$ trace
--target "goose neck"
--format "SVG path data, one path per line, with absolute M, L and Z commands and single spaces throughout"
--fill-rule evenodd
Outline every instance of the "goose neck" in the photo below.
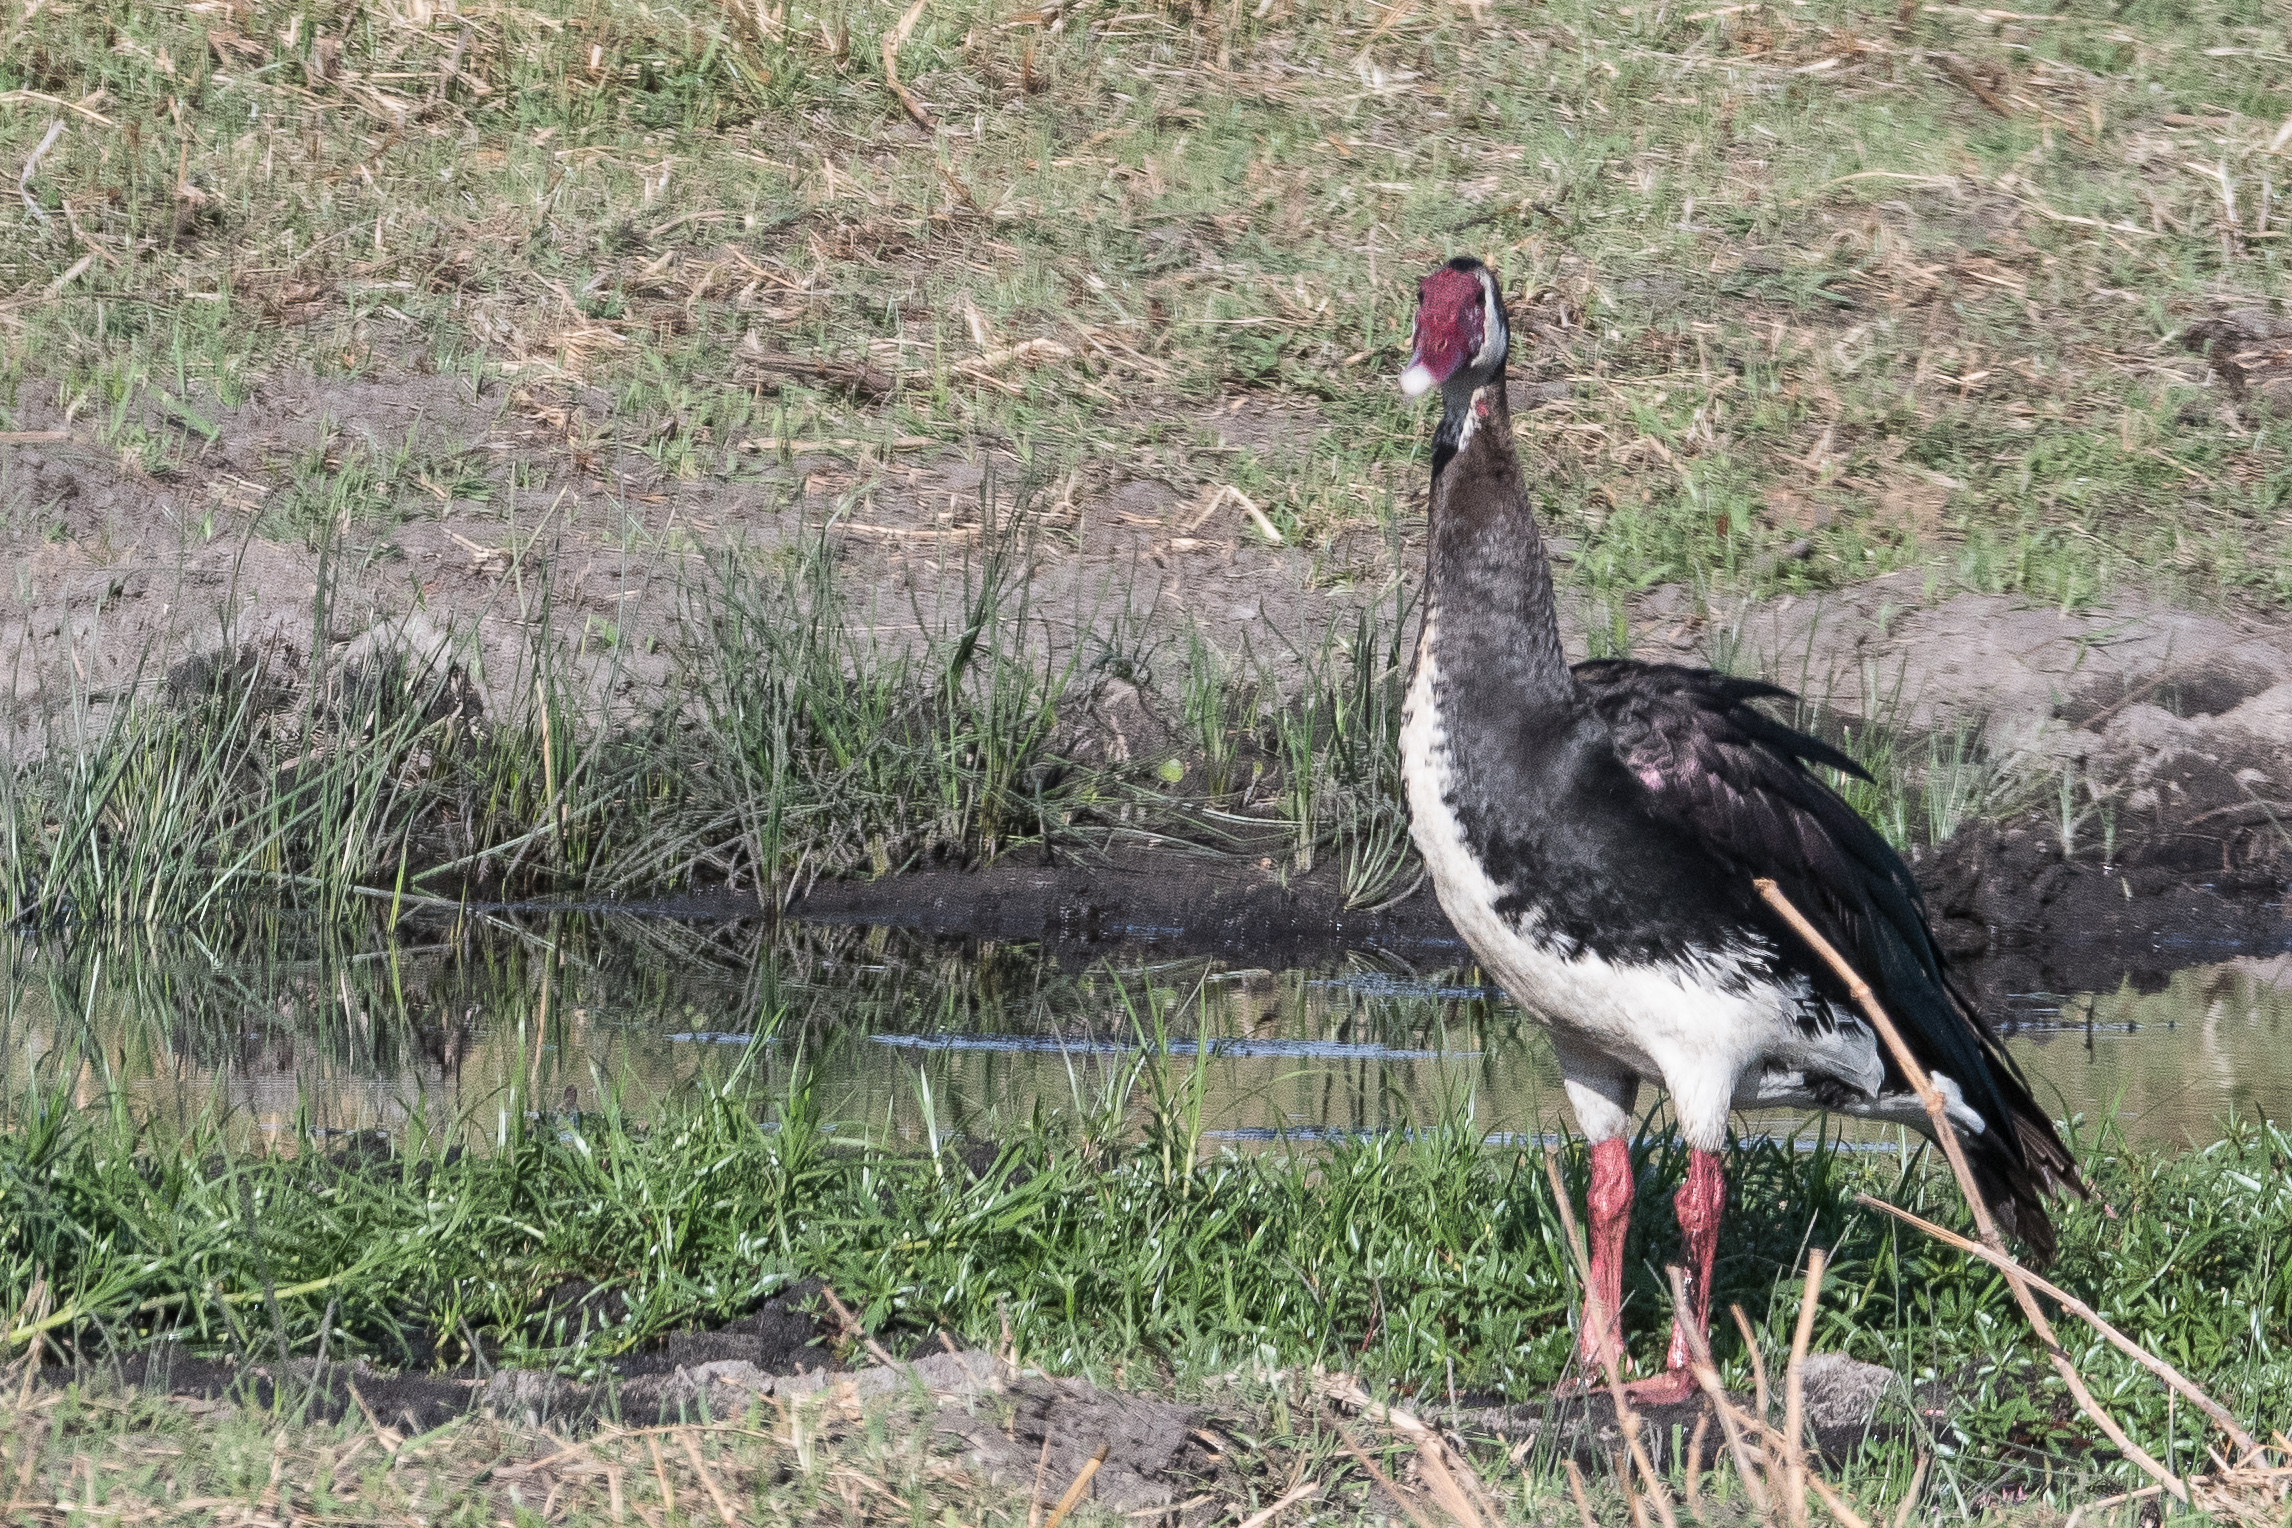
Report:
M 1513 684 L 1561 696 L 1575 689 L 1560 643 L 1551 565 L 1525 491 L 1500 378 L 1445 401 L 1438 442 L 1450 443 L 1446 456 L 1438 461 L 1432 496 L 1427 601 L 1429 618 L 1437 623 L 1440 643 L 1481 672 L 1505 672 Z

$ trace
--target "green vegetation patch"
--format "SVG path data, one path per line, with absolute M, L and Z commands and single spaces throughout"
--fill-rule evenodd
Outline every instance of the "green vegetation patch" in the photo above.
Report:
M 802 1276 L 824 1277 L 874 1328 L 913 1340 L 941 1330 L 1064 1373 L 1157 1375 L 1183 1393 L 1229 1375 L 1344 1367 L 1428 1402 L 1450 1388 L 1533 1400 L 1567 1371 L 1575 1290 L 1540 1155 L 1452 1123 L 1296 1152 L 1208 1152 L 1190 1119 L 1185 1064 L 1149 1052 L 1106 1112 L 909 1154 L 824 1126 L 803 1085 L 766 1100 L 733 1079 L 672 1100 L 639 1123 L 614 1100 L 581 1115 L 531 1114 L 513 1092 L 497 1120 L 418 1122 L 399 1145 L 341 1149 L 311 1135 L 250 1155 L 212 1115 L 179 1129 L 137 1123 L 123 1106 L 74 1107 L 67 1087 L 23 1096 L 0 1146 L 0 1301 L 23 1315 L 10 1336 L 90 1351 L 166 1338 L 218 1355 L 317 1351 L 421 1369 L 484 1361 L 586 1374 L 666 1331 L 733 1318 Z M 1929 1161 L 1753 1142 L 1731 1155 L 1735 1199 L 1717 1271 L 1719 1308 L 1741 1303 L 1772 1369 L 1788 1343 L 1803 1249 L 1833 1249 L 1814 1345 L 1892 1367 L 1909 1381 L 1864 1467 L 1905 1476 L 1909 1449 L 1937 1451 L 1969 1489 L 2003 1483 L 2077 1495 L 2129 1477 L 2075 1413 L 1995 1273 L 1852 1203 L 1865 1190 L 1958 1226 L 1954 1193 Z M 2282 1335 L 2292 1327 L 2292 1224 L 2282 1131 L 2241 1124 L 2215 1147 L 2166 1155 L 2086 1142 L 2097 1202 L 2064 1209 L 2057 1279 L 2263 1429 L 2292 1403 Z M 1667 1209 L 1684 1154 L 1643 1141 L 1625 1328 L 1643 1364 L 1658 1364 L 1669 1321 L 1657 1270 L 1678 1255 Z M 2063 1328 L 2072 1358 L 2133 1434 L 2179 1468 L 2203 1468 L 2201 1440 L 2139 1371 L 2081 1329 Z M 1742 1342 L 1723 1321 L 1715 1339 L 1731 1384 L 1751 1378 Z M 1570 1147 L 1563 1168 L 1580 1194 L 1585 1164 Z

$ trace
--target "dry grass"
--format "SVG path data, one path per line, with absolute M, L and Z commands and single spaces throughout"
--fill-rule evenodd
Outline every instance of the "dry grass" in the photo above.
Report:
M 8 393 L 68 410 L 147 472 L 198 471 L 202 414 L 285 369 L 391 378 L 425 368 L 508 382 L 563 431 L 537 454 L 603 481 L 638 461 L 662 482 L 736 482 L 768 513 L 817 472 L 786 453 L 844 452 L 844 492 L 897 487 L 896 449 L 981 449 L 1075 475 L 1083 503 L 1144 477 L 1176 490 L 1169 527 L 1231 487 L 1325 580 L 1385 578 L 1412 522 L 1421 423 L 1389 390 L 1415 272 L 1458 248 L 1494 257 L 1516 293 L 1523 368 L 1553 400 L 1528 423 L 1543 504 L 1598 599 L 1678 580 L 1702 593 L 1828 585 L 1920 565 L 1938 581 L 2084 603 L 2123 582 L 2278 602 L 2292 586 L 2278 513 L 2289 483 L 2269 341 L 2226 369 L 2187 348 L 2193 324 L 2281 298 L 2287 95 L 2281 26 L 2257 5 L 2075 4 L 2041 15 L 1953 6 L 1448 6 L 1228 7 L 760 5 L 160 6 L 45 0 L 5 23 L 0 164 L 28 170 L 15 250 L 0 257 Z M 1304 408 L 1305 430 L 1227 444 L 1202 424 L 1225 398 L 1253 392 Z M 1211 528 L 1254 562 L 1270 540 L 1238 515 Z M 19 532 L 49 511 L 16 491 Z
M 646 1524 L 960 1521 L 985 1524 L 1026 1523 L 1027 1503 L 971 1468 L 904 1401 L 863 1408 L 848 1397 L 763 1408 L 739 1419 L 650 1428 L 605 1427 L 577 1438 L 482 1414 L 409 1439 L 381 1421 L 352 1416 L 337 1426 L 215 1402 L 184 1402 L 98 1388 L 47 1391 L 0 1404 L 9 1442 L 0 1487 L 0 1523 L 70 1522 L 421 1525 L 452 1523 Z M 1100 1523 L 1106 1515 L 1086 1510 L 1075 1522 Z

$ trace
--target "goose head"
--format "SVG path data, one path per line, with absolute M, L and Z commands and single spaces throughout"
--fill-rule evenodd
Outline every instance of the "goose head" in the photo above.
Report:
M 1503 371 L 1510 338 L 1496 275 L 1477 259 L 1459 256 L 1420 280 L 1412 356 L 1399 381 L 1404 395 L 1414 399 L 1438 386 L 1445 394 L 1469 392 L 1496 380 Z

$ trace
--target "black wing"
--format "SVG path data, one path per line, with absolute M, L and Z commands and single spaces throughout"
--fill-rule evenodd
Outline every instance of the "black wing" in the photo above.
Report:
M 2067 1152 L 1999 1039 L 1953 980 L 1929 926 L 1923 898 L 1907 866 L 1880 834 L 1808 767 L 1819 764 L 1868 780 L 1867 772 L 1842 752 L 1763 713 L 1752 701 L 1796 698 L 1774 685 L 1678 666 L 1600 659 L 1575 666 L 1576 678 L 1610 731 L 1618 756 L 1647 790 L 1651 811 L 1751 878 L 1770 877 L 1873 987 L 1921 1064 L 1954 1078 L 1989 1127 L 1966 1145 L 1992 1209 L 2044 1260 L 2054 1240 L 2041 1195 L 2056 1187 L 2085 1192 Z M 1811 956 L 1804 962 L 1824 994 L 1843 1005 L 1847 993 Z M 1778 920 L 1772 931 L 1785 952 L 1803 948 Z M 1889 1082 L 1907 1086 L 1888 1055 Z

